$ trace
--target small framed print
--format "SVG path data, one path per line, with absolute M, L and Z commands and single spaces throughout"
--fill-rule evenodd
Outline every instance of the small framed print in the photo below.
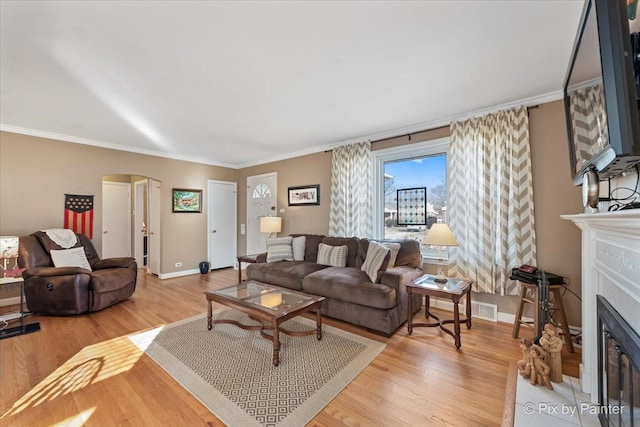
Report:
M 397 190 L 397 225 L 426 225 L 426 205 L 427 191 L 426 187 L 421 187 L 419 188 L 410 188 Z
M 320 205 L 319 185 L 308 185 L 310 186 L 288 187 L 288 206 L 313 205 Z
M 177 213 L 198 213 L 202 212 L 202 190 L 196 189 L 178 189 L 174 188 L 172 191 L 172 212 Z

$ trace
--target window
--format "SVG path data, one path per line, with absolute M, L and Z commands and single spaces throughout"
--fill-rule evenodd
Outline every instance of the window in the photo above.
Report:
M 447 222 L 447 162 L 449 138 L 435 140 L 386 149 L 373 151 L 372 155 L 374 163 L 374 237 L 381 239 L 413 239 L 422 242 L 432 224 L 438 222 Z M 437 258 L 437 248 L 421 246 L 424 258 Z M 414 198 L 411 203 L 406 203 L 407 194 Z M 446 259 L 448 254 L 445 249 L 442 256 Z M 398 221 L 399 213 L 402 220 Z M 399 205 L 398 194 L 401 199 Z

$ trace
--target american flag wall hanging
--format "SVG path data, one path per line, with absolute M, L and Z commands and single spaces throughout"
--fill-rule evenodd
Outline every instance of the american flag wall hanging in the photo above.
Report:
M 64 225 L 64 229 L 69 229 L 77 233 L 86 234 L 91 240 L 93 236 L 93 195 L 81 195 L 65 194 Z

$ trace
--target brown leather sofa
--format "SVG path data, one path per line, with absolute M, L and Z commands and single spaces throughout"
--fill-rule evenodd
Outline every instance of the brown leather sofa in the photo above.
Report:
M 254 280 L 325 297 L 321 310 L 323 315 L 364 327 L 373 332 L 390 337 L 407 319 L 407 293 L 404 285 L 423 274 L 422 267 L 422 260 L 419 243 L 413 240 L 393 240 L 401 246 L 394 267 L 386 269 L 377 282 L 373 283 L 360 268 L 365 260 L 369 243 L 369 239 L 332 237 L 306 234 L 304 261 L 282 261 L 266 263 L 266 254 L 259 255 L 256 263 L 247 266 L 247 279 Z M 320 243 L 335 246 L 347 245 L 348 250 L 346 267 L 333 267 L 317 264 L 318 248 Z M 419 310 L 422 302 L 420 295 L 414 294 L 412 304 L 415 313 Z M 290 236 L 302 236 L 297 233 Z
M 51 250 L 64 249 L 50 239 L 46 232 L 40 231 L 27 236 L 20 236 L 18 265 L 26 269 L 23 273 L 25 295 L 28 309 L 32 312 L 53 315 L 70 315 L 101 310 L 129 298 L 135 291 L 137 276 L 137 265 L 134 258 L 113 258 L 101 260 L 89 238 L 82 234 L 77 234 L 77 243 L 72 247 L 82 247 L 92 270 L 76 267 L 54 267 L 50 254 Z

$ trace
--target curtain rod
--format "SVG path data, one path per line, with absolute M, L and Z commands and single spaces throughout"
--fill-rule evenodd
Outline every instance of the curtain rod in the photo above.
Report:
M 412 135 L 414 135 L 425 132 L 433 131 L 449 127 L 447 124 L 443 126 L 435 127 L 404 134 L 401 134 L 372 141 L 371 140 L 371 144 L 387 141 L 393 139 L 404 137 L 408 137 L 410 143 Z M 526 106 L 527 110 L 539 108 L 539 104 L 530 106 Z M 325 150 L 325 153 L 331 152 L 334 150 Z

